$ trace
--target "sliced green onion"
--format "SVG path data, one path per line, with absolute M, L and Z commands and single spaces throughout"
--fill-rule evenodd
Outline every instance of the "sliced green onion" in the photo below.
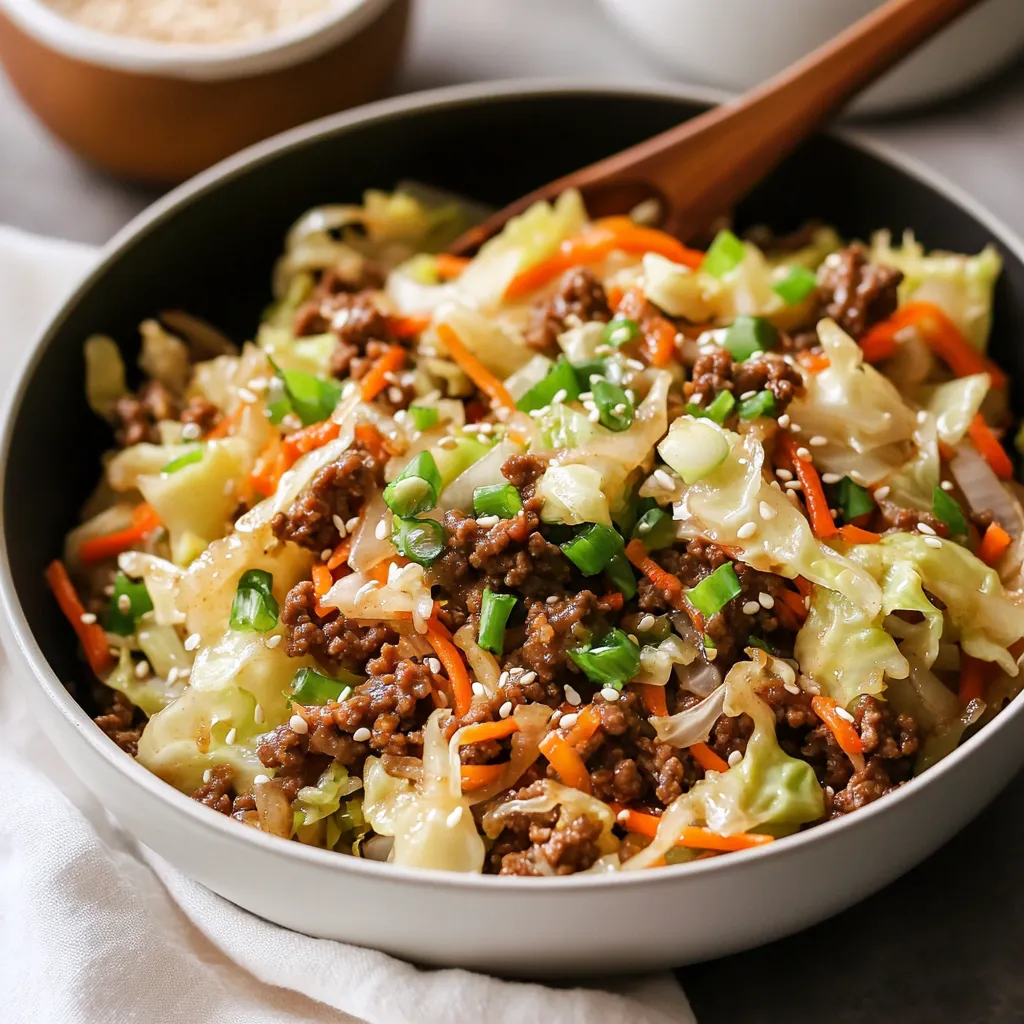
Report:
M 748 420 L 760 417 L 773 417 L 776 412 L 776 401 L 772 391 L 764 390 L 751 397 L 740 402 L 738 413 L 741 419 Z
M 601 379 L 594 381 L 591 388 L 594 402 L 599 411 L 600 423 L 607 428 L 615 432 L 620 432 L 628 429 L 634 420 L 634 406 L 625 389 L 620 386 Z
M 775 649 L 764 640 L 753 634 L 748 637 L 748 645 L 762 650 L 774 655 L 776 654 Z
M 323 674 L 311 668 L 306 667 L 298 670 L 293 678 L 291 686 L 290 702 L 304 706 L 319 706 L 346 699 L 358 681 L 358 677 L 350 676 L 346 679 L 336 679 Z
M 967 536 L 968 526 L 960 504 L 940 487 L 935 487 L 933 494 L 933 514 L 941 521 L 948 526 L 951 537 Z
M 111 602 L 107 615 L 106 627 L 108 631 L 123 636 L 132 635 L 136 630 L 137 624 L 142 615 L 153 609 L 153 603 L 144 582 L 132 580 L 123 573 L 119 573 L 115 579 Z
M 637 322 L 627 317 L 615 316 L 605 327 L 602 337 L 602 342 L 607 345 L 619 347 L 639 338 L 642 332 Z
M 638 521 L 632 533 L 633 538 L 640 539 L 648 551 L 654 551 L 672 546 L 675 540 L 675 530 L 672 517 L 659 506 L 646 512 Z
M 424 406 L 410 405 L 408 411 L 416 430 L 421 431 L 426 431 L 436 426 L 439 421 L 440 416 L 438 408 Z
M 780 296 L 787 305 L 794 305 L 800 302 L 813 292 L 817 287 L 817 276 L 807 268 L 797 266 L 790 269 L 787 275 L 773 286 L 773 291 Z
M 507 621 L 518 599 L 511 594 L 496 594 L 486 587 L 483 592 L 479 622 L 478 645 L 484 649 L 498 655 L 503 654 L 504 637 Z
M 641 663 L 639 646 L 635 643 L 620 629 L 616 628 L 611 631 L 596 644 L 568 651 L 570 658 L 593 683 L 619 689 L 639 672 Z
M 341 396 L 342 388 L 336 383 L 301 371 L 291 370 L 283 370 L 272 362 L 273 367 L 278 377 L 283 383 L 285 395 L 291 410 L 297 414 L 304 425 L 311 425 L 327 419 L 334 410 Z M 279 411 L 279 405 L 271 407 L 272 417 L 275 410 Z
M 721 425 L 729 416 L 736 404 L 733 394 L 729 391 L 723 391 L 718 393 L 708 406 L 704 407 L 695 403 L 689 403 L 686 408 L 686 412 L 693 416 L 707 418 Z
M 736 361 L 744 361 L 756 352 L 769 350 L 777 344 L 779 335 L 776 327 L 769 321 L 760 317 L 740 316 L 725 330 L 722 339 L 723 346 Z
M 629 600 L 637 594 L 637 586 L 632 567 L 624 552 L 620 552 L 613 557 L 605 567 L 605 573 L 609 580 L 622 594 L 625 600 Z
M 392 512 L 398 517 L 410 517 L 435 507 L 442 487 L 442 479 L 434 458 L 430 451 L 420 451 L 408 464 L 395 479 L 388 484 L 383 493 L 384 501 Z
M 639 517 L 652 508 L 657 507 L 657 502 L 652 498 L 646 497 L 641 499 L 635 489 L 629 488 L 620 495 L 617 501 L 612 502 L 611 513 L 613 521 L 623 536 L 631 535 Z
M 276 627 L 279 614 L 279 606 L 272 592 L 273 579 L 272 574 L 263 570 L 249 570 L 241 575 L 232 604 L 229 621 L 229 625 L 233 630 L 266 632 Z
M 560 357 L 544 378 L 532 387 L 517 401 L 516 406 L 522 413 L 549 406 L 561 392 L 563 402 L 578 399 L 580 391 L 575 370 L 564 356 Z
M 196 447 L 167 463 L 161 469 L 161 473 L 166 474 L 171 474 L 190 465 L 195 464 L 201 461 L 203 457 L 203 451 L 201 447 Z
M 725 229 L 718 233 L 707 250 L 704 259 L 701 264 L 700 270 L 716 277 L 722 277 L 741 263 L 746 253 L 746 246 L 731 230 Z
M 687 598 L 702 615 L 708 618 L 716 614 L 731 600 L 741 593 L 741 588 L 731 561 L 721 566 L 695 586 L 687 591 Z
M 595 358 L 571 364 L 575 373 L 580 393 L 590 391 L 592 378 L 605 376 L 609 366 L 605 359 Z
M 845 523 L 849 523 L 858 517 L 871 512 L 875 509 L 875 503 L 868 491 L 849 477 L 843 477 L 836 486 L 836 505 L 840 511 Z
M 517 515 L 522 509 L 522 502 L 519 493 L 515 487 L 510 484 L 495 484 L 476 487 L 473 493 L 473 508 L 475 516 L 497 515 L 502 519 L 510 519 Z
M 444 529 L 440 523 L 429 519 L 407 518 L 396 517 L 393 524 L 392 543 L 400 555 L 425 566 L 432 564 L 443 551 L 445 543 Z
M 604 570 L 615 556 L 624 551 L 624 540 L 613 528 L 602 524 L 592 523 L 584 527 L 572 538 L 561 545 L 561 550 L 585 576 L 593 576 Z

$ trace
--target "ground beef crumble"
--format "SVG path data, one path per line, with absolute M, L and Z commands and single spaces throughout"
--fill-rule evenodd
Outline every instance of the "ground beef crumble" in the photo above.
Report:
M 156 424 L 164 420 L 178 420 L 179 408 L 177 400 L 171 391 L 160 382 L 152 379 L 146 381 L 135 395 L 124 395 L 116 401 L 114 412 L 115 440 L 120 449 L 144 442 L 156 444 L 160 442 L 160 437 Z
M 720 348 L 698 356 L 693 368 L 691 381 L 684 386 L 688 400 L 697 401 L 706 406 L 718 393 L 728 390 L 737 398 L 749 392 L 770 391 L 775 400 L 777 415 L 784 413 L 790 402 L 803 393 L 803 380 L 799 371 L 778 355 L 769 353 L 759 358 L 736 362 L 726 350 Z
M 195 395 L 190 398 L 180 414 L 180 421 L 183 426 L 193 426 L 198 428 L 200 437 L 207 435 L 220 420 L 220 410 L 211 402 L 203 396 Z
M 898 306 L 898 287 L 903 278 L 903 273 L 894 268 L 869 263 L 867 251 L 862 246 L 853 245 L 827 256 L 818 271 L 818 283 L 821 311 L 820 315 L 832 318 L 855 340 L 862 338 L 872 326 L 892 315 Z
M 347 308 L 354 294 L 381 288 L 385 282 L 384 270 L 371 261 L 358 259 L 345 266 L 332 267 L 324 271 L 309 297 L 298 309 L 293 324 L 294 333 L 299 337 L 326 333 L 330 329 L 335 316 L 339 310 Z
M 580 267 L 566 272 L 560 281 L 555 295 L 535 305 L 531 311 L 530 320 L 525 336 L 526 344 L 536 351 L 551 355 L 558 353 L 558 335 L 577 323 L 592 321 L 606 322 L 611 319 L 611 312 L 604 287 L 590 270 Z
M 93 719 L 96 725 L 121 749 L 133 757 L 137 755 L 139 740 L 147 719 L 140 710 L 136 708 L 119 691 L 107 690 L 105 695 L 109 701 L 100 714 Z

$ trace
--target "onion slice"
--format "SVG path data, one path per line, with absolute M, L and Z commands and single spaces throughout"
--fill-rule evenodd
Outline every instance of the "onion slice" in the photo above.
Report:
M 974 512 L 990 511 L 1001 526 L 1018 542 L 1024 534 L 1024 517 L 1020 505 L 984 459 L 970 444 L 962 443 L 957 446 L 955 455 L 950 463 L 950 470 Z
M 678 748 L 685 748 L 697 743 L 706 741 L 715 723 L 722 714 L 726 695 L 726 687 L 721 685 L 708 696 L 694 705 L 670 716 L 655 716 L 650 719 L 659 740 Z

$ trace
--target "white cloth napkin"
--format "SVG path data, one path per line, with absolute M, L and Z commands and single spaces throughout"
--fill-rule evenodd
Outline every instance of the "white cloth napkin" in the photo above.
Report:
M 460 970 L 422 970 L 380 953 L 296 934 L 257 918 L 198 885 L 124 833 L 63 762 L 27 712 L 21 690 L 32 685 L 25 665 L 0 653 L 0 721 L 5 724 L 0 769 L 0 1019 L 16 1024 L 171 1024 L 277 1024 L 363 1022 L 370 1024 L 516 1024 L 535 1020 L 553 1024 L 696 1024 L 685 996 L 671 974 L 625 980 L 606 989 L 507 982 Z M 0 226 L 0 381 L 8 382 L 45 319 L 94 261 L 93 248 L 38 238 Z

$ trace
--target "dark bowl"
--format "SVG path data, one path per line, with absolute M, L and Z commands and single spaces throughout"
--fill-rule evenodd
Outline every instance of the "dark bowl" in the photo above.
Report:
M 824 917 L 877 888 L 928 853 L 982 807 L 1024 759 L 1022 718 L 1016 705 L 933 771 L 857 815 L 747 854 L 628 877 L 513 881 L 405 871 L 282 843 L 212 814 L 164 785 L 106 741 L 61 689 L 90 691 L 69 632 L 44 584 L 43 574 L 98 476 L 100 454 L 109 443 L 107 428 L 88 411 L 83 388 L 82 340 L 94 331 L 112 335 L 131 353 L 139 322 L 159 309 L 182 308 L 205 318 L 239 339 L 251 336 L 269 296 L 270 271 L 289 224 L 313 204 L 358 200 L 362 191 L 412 177 L 498 206 L 550 179 L 678 123 L 707 107 L 690 93 L 667 89 L 519 85 L 459 88 L 388 102 L 314 123 L 246 151 L 178 189 L 133 222 L 106 247 L 97 267 L 47 328 L 13 397 L 4 435 L 1 583 L 18 645 L 32 664 L 41 697 L 70 761 L 135 835 L 226 896 L 294 928 L 377 945 L 418 959 L 536 973 L 607 966 L 631 969 L 706 957 L 766 940 Z M 996 292 L 992 353 L 1018 382 L 1024 332 L 1024 251 L 1011 233 L 950 186 L 878 147 L 846 136 L 822 136 L 809 141 L 742 205 L 737 220 L 791 230 L 812 216 L 833 224 L 846 236 L 866 238 L 874 228 L 913 229 L 924 245 L 971 253 L 994 241 L 1006 264 Z M 339 911 L 336 926 L 296 914 L 291 899 L 261 891 L 256 868 L 228 876 L 212 862 L 237 857 L 239 847 L 287 872 L 301 863 L 365 907 L 360 915 Z M 644 927 L 636 921 L 633 950 L 609 949 L 602 959 L 580 926 L 596 887 L 614 904 L 613 894 L 647 892 Z M 365 925 L 378 896 L 399 892 L 429 915 L 444 910 L 461 937 L 432 945 Z M 695 935 L 654 911 L 662 900 L 705 910 L 720 893 L 749 891 L 754 886 L 762 908 L 755 923 Z M 554 929 L 546 960 L 535 933 L 488 945 L 491 924 L 514 890 L 523 919 L 571 896 L 570 931 Z M 802 908 L 773 895 L 793 869 L 805 873 Z M 812 865 L 829 855 L 860 862 L 842 884 Z M 951 812 L 943 794 L 951 785 L 961 792 Z M 191 853 L 173 833 L 192 835 Z

